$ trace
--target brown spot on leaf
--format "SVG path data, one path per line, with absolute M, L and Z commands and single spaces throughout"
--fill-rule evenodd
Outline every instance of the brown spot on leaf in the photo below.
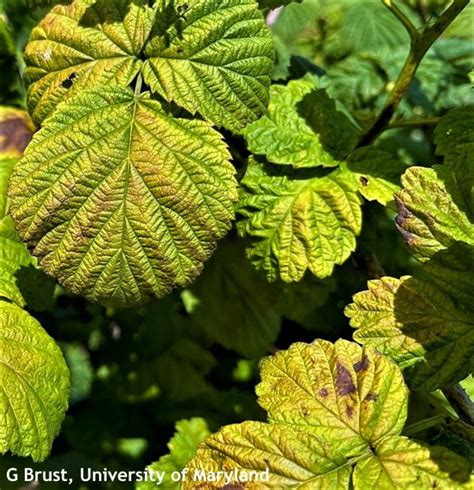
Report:
M 360 179 L 360 183 L 361 181 L 362 186 L 366 187 L 369 183 L 369 181 L 365 176 L 361 176 Z
M 353 417 L 354 409 L 353 407 L 348 405 L 347 407 L 346 405 L 345 411 L 348 418 L 352 418 Z
M 335 380 L 338 393 L 341 396 L 349 395 L 355 392 L 356 388 L 352 378 L 351 374 L 347 368 L 340 363 L 337 363 L 336 370 L 336 380 Z
M 319 395 L 324 398 L 328 396 L 328 390 L 325 388 L 323 388 L 319 390 Z
M 21 155 L 31 140 L 32 136 L 32 131 L 28 128 L 27 123 L 24 119 L 20 117 L 8 119 L 0 122 L 0 152 L 16 151 Z
M 301 412 L 303 416 L 303 417 L 307 418 L 308 417 L 310 413 L 309 409 L 305 406 L 301 406 L 301 408 L 300 406 Z
M 370 401 L 376 401 L 378 398 L 378 394 L 373 393 L 369 393 L 365 398 L 365 400 Z
M 356 362 L 353 366 L 355 371 L 358 372 L 367 370 L 369 366 L 369 361 L 367 357 L 367 356 L 364 355 L 361 361 Z
M 395 196 L 395 200 L 398 210 L 398 214 L 395 220 L 397 228 L 404 238 L 405 242 L 409 245 L 413 243 L 416 239 L 416 235 L 410 232 L 405 229 L 406 221 L 414 216 L 406 207 L 402 200 Z

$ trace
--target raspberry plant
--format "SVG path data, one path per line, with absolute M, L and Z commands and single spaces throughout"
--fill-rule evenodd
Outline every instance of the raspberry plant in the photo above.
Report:
M 83 0 L 7 2 L 0 18 L 1 65 L 10 67 L 1 88 L 0 129 L 0 451 L 41 461 L 77 465 L 77 454 L 87 456 L 86 464 L 118 467 L 125 460 L 166 473 L 163 488 L 383 488 L 473 488 L 474 436 L 473 371 L 474 201 L 472 49 L 468 30 L 473 11 L 467 0 L 280 1 L 232 0 Z M 157 433 L 176 424 L 176 433 L 168 443 L 169 453 L 158 457 Z M 107 417 L 123 416 L 136 412 L 131 427 L 105 427 Z M 240 479 L 245 472 L 267 472 L 269 480 L 257 483 Z M 184 470 L 189 477 L 178 484 L 170 474 Z M 65 455 L 51 448 L 58 433 Z M 99 432 L 83 442 L 93 420 Z M 156 488 L 154 483 L 137 481 L 137 490 Z

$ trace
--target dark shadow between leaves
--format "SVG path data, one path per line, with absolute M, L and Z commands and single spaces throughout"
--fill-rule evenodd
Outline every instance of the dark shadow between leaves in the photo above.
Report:
M 33 265 L 22 267 L 16 271 L 15 275 L 16 283 L 29 309 L 40 312 L 51 310 L 54 305 L 54 292 L 56 284 L 55 280 Z
M 450 479 L 461 484 L 469 482 L 470 476 L 469 465 L 459 467 L 453 464 L 452 461 L 446 458 L 446 452 L 445 448 L 438 446 L 429 446 L 419 442 L 419 444 L 425 447 L 429 451 L 430 455 L 430 459 L 437 464 L 440 470 L 449 474 Z M 436 484 L 433 482 L 432 488 L 436 488 Z
M 337 109 L 336 104 L 329 96 L 325 90 L 319 89 L 313 91 L 305 96 L 297 105 L 297 109 L 300 116 L 304 118 L 308 124 L 318 136 L 319 140 L 325 151 L 332 155 L 337 160 L 342 160 L 354 149 L 359 137 L 359 133 L 347 116 Z
M 295 169 L 289 165 L 278 165 L 270 163 L 263 157 L 253 156 L 253 159 L 263 166 L 266 174 L 271 177 L 287 177 L 288 179 L 296 181 L 301 180 L 305 180 L 315 178 L 322 178 L 334 172 L 335 168 L 316 167 Z
M 87 8 L 79 22 L 80 26 L 93 28 L 101 24 L 121 24 L 129 9 L 132 4 L 139 6 L 143 6 L 149 3 L 143 0 L 117 0 L 113 1 L 107 0 L 95 0 L 95 2 Z

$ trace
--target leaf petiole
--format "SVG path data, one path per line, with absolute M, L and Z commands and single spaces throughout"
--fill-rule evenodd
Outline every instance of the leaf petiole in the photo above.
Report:
M 400 103 L 414 79 L 417 70 L 426 53 L 433 44 L 441 35 L 451 23 L 468 4 L 470 0 L 455 0 L 437 20 L 434 24 L 428 25 L 419 33 L 401 11 L 394 4 L 393 0 L 382 0 L 383 2 L 405 26 L 410 34 L 411 42 L 410 50 L 407 59 L 383 109 L 370 128 L 362 137 L 357 147 L 363 147 L 371 144 L 388 126 Z

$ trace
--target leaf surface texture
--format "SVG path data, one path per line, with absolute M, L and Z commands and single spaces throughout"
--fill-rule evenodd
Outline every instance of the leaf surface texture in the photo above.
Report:
M 15 168 L 10 187 L 11 207 L 20 235 L 33 249 L 43 268 L 71 290 L 95 301 L 118 305 L 128 305 L 142 303 L 152 296 L 163 296 L 176 286 L 185 285 L 198 275 L 204 262 L 214 250 L 217 239 L 225 235 L 230 226 L 236 194 L 235 171 L 228 161 L 230 157 L 220 135 L 208 123 L 175 118 L 164 112 L 159 104 L 146 94 L 135 96 L 131 90 L 117 87 L 104 88 L 82 93 L 60 106 L 35 137 L 22 160 Z

